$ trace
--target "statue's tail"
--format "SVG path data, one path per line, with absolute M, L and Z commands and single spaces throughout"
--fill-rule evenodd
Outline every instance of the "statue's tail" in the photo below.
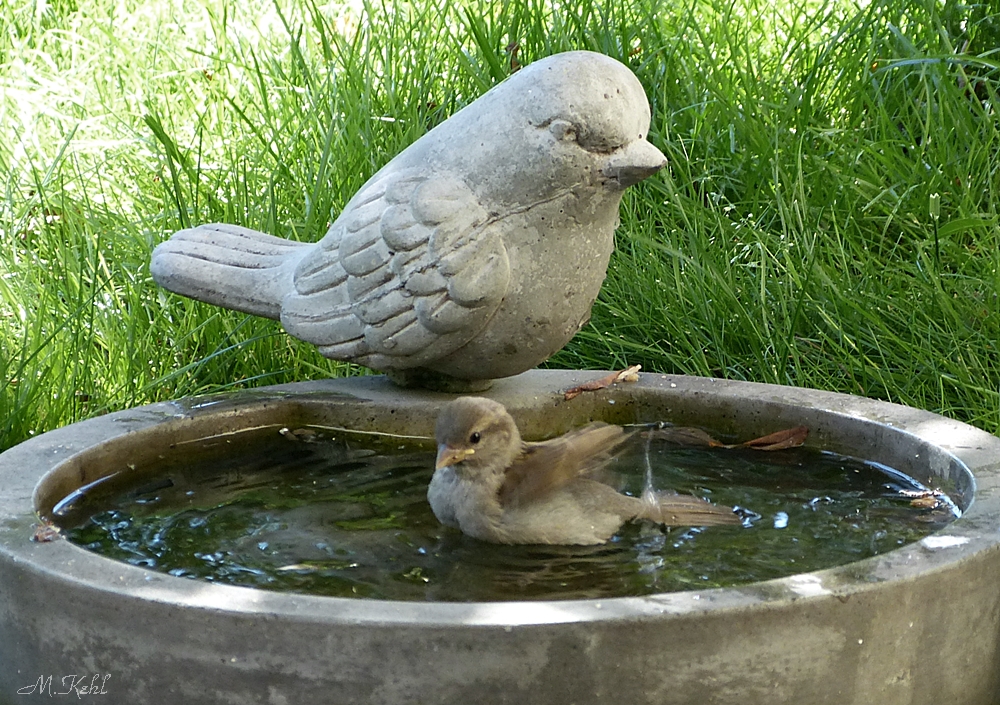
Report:
M 252 314 L 279 319 L 282 299 L 292 286 L 292 275 L 298 262 L 311 245 L 287 240 L 238 226 L 225 224 L 206 224 L 178 232 L 153 250 L 150 267 L 154 280 L 166 289 L 201 301 Z

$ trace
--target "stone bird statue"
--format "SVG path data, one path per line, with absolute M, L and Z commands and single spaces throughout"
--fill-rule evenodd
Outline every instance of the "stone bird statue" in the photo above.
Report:
M 438 520 L 480 540 L 506 544 L 600 544 L 608 540 L 628 520 L 643 519 L 666 525 L 699 526 L 742 523 L 732 509 L 711 504 L 693 496 L 648 492 L 641 499 L 621 494 L 607 484 L 589 478 L 629 436 L 621 427 L 596 422 L 549 441 L 534 443 L 522 442 L 517 426 L 502 404 L 481 397 L 459 397 L 444 407 L 436 422 L 437 466 L 428 489 L 428 500 Z
M 387 372 L 399 383 L 460 391 L 486 388 L 492 378 L 512 376 L 535 366 L 556 352 L 585 324 L 606 273 L 623 190 L 658 171 L 667 160 L 646 138 L 650 117 L 647 99 L 637 78 L 621 63 L 594 52 L 567 52 L 539 60 L 520 70 L 409 146 L 372 177 L 347 204 L 320 242 L 302 244 L 234 225 L 208 224 L 181 231 L 154 249 L 150 268 L 155 281 L 171 291 L 224 307 L 279 320 L 291 335 L 318 346 L 323 355 Z

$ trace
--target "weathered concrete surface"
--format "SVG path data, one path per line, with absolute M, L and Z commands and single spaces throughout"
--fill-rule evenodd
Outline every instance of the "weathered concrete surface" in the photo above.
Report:
M 646 138 L 650 120 L 649 104 L 638 80 L 622 63 L 593 52 L 565 52 L 531 63 L 415 142 L 374 175 L 354 196 L 318 244 L 299 243 L 225 224 L 202 225 L 176 234 L 154 250 L 150 267 L 154 279 L 167 289 L 214 304 L 280 320 L 289 334 L 318 346 L 323 355 L 390 372 L 403 384 L 440 385 L 457 380 L 480 381 L 517 374 L 538 365 L 558 350 L 584 325 L 606 274 L 623 190 L 661 169 L 667 160 Z
M 96 556 L 66 542 L 32 543 L 35 507 L 45 513 L 67 492 L 149 454 L 168 454 L 171 444 L 266 423 L 315 423 L 431 435 L 436 408 L 452 397 L 439 393 L 400 391 L 380 377 L 295 384 L 236 397 L 165 403 L 101 417 L 40 436 L 0 456 L 0 704 L 32 701 L 16 692 L 51 674 L 53 692 L 63 688 L 62 676 L 106 676 L 101 703 L 149 703 L 662 703 L 886 705 L 945 703 L 976 705 L 1000 702 L 1000 497 L 1000 440 L 970 427 L 923 411 L 852 397 L 799 389 L 692 378 L 643 375 L 639 382 L 562 401 L 561 390 L 602 373 L 537 371 L 497 383 L 488 395 L 506 404 L 528 437 L 547 437 L 594 418 L 617 422 L 665 420 L 755 436 L 802 422 L 811 427 L 811 443 L 890 464 L 931 485 L 948 485 L 966 514 L 928 539 L 858 563 L 743 587 L 602 600 L 517 603 L 407 603 L 288 595 L 173 578 Z M 220 435 L 220 445 L 239 437 Z

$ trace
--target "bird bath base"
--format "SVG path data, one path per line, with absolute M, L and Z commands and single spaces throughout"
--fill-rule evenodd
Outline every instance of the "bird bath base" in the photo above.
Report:
M 0 455 L 0 704 L 96 685 L 106 703 L 474 702 L 497 703 L 609 702 L 650 703 L 995 703 L 1000 689 L 1000 500 L 1000 438 L 927 412 L 845 395 L 758 384 L 655 375 L 564 401 L 561 392 L 601 372 L 533 371 L 497 382 L 487 395 L 502 402 L 534 437 L 551 436 L 595 418 L 617 423 L 663 420 L 752 437 L 802 423 L 810 428 L 810 445 L 887 464 L 932 487 L 945 484 L 965 515 L 934 535 L 883 555 L 831 569 L 733 588 L 597 600 L 488 603 L 422 603 L 318 597 L 217 585 L 159 574 L 93 554 L 66 541 L 33 542 L 37 512 L 47 516 L 56 502 L 82 486 L 192 440 L 269 424 L 314 424 L 430 436 L 437 410 L 450 395 L 398 389 L 383 378 L 357 378 L 295 384 L 233 395 L 161 403 L 95 418 L 42 435 Z

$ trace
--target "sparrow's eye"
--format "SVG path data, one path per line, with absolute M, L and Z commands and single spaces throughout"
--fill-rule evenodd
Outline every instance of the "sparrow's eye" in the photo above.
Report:
M 478 444 L 481 439 L 481 435 L 478 431 L 472 433 L 469 438 L 470 444 Z

